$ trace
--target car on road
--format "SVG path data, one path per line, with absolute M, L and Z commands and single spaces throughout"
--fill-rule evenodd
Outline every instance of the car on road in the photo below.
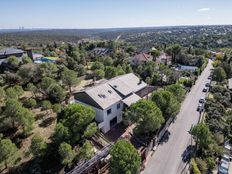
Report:
M 202 91 L 204 92 L 208 92 L 208 87 L 204 87 Z
M 204 110 L 204 104 L 203 103 L 199 103 L 198 107 L 197 108 L 198 113 L 199 112 L 203 112 Z
M 205 99 L 206 98 L 202 97 L 199 99 L 199 103 L 205 103 Z
M 210 87 L 210 83 L 206 83 L 205 85 L 206 87 Z

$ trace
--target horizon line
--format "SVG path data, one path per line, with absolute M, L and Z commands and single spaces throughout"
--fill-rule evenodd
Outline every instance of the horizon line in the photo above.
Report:
M 82 30 L 93 30 L 110 29 L 136 29 L 142 28 L 147 29 L 158 28 L 167 27 L 165 28 L 174 27 L 183 27 L 206 26 L 232 26 L 232 24 L 187 24 L 185 25 L 169 25 L 151 26 L 131 26 L 125 27 L 127 26 L 110 27 L 95 27 L 97 28 L 92 27 L 88 28 L 88 27 L 79 28 L 65 27 L 64 28 L 60 27 L 50 27 L 52 28 L 41 27 L 35 28 L 37 27 L 27 27 L 9 28 L 0 28 L 0 30 L 57 30 L 61 29 L 60 30 L 64 29 L 63 30 L 67 29 L 67 30 L 71 29 Z

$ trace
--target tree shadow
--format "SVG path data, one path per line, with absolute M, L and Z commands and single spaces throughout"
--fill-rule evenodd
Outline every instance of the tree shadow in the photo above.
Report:
M 171 134 L 167 129 L 164 134 L 160 140 L 159 143 L 160 144 L 162 145 L 163 143 L 167 143 Z
M 41 127 L 47 127 L 51 125 L 56 119 L 55 117 L 50 117 L 46 119 L 42 121 L 43 122 L 38 125 Z
M 181 157 L 182 155 L 182 161 L 185 162 L 190 162 L 191 158 L 193 154 L 194 146 L 190 145 L 189 145 L 182 154 Z

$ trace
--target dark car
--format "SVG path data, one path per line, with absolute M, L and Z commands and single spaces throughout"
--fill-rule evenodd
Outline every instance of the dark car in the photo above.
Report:
M 206 83 L 205 85 L 206 87 L 210 87 L 210 83 Z
M 197 108 L 198 113 L 199 112 L 203 112 L 204 110 L 204 104 L 202 103 L 200 103 Z
M 208 88 L 206 87 L 204 87 L 202 91 L 204 92 L 208 92 Z

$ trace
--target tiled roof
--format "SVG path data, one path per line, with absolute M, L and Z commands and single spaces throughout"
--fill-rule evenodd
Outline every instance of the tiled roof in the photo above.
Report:
M 91 87 L 84 90 L 80 92 L 79 93 L 84 93 L 93 101 L 86 101 L 88 100 L 83 101 L 83 95 L 78 95 L 78 93 L 76 95 L 77 97 L 74 99 L 82 101 L 81 100 L 87 104 L 91 104 L 95 103 L 95 106 L 97 106 L 101 108 L 101 109 L 105 109 L 114 104 L 122 100 L 128 96 L 130 94 L 132 94 L 146 87 L 147 85 L 146 83 L 142 81 L 136 76 L 132 73 L 122 75 L 106 81 L 96 86 Z
M 129 106 L 134 103 L 135 103 L 142 98 L 137 95 L 133 93 L 133 94 L 122 100 L 124 104 L 125 103 L 128 107 Z
M 0 50 L 0 55 L 7 55 L 20 54 L 24 53 L 24 51 L 20 49 L 11 48 L 7 48 L 7 49 Z
M 152 56 L 148 54 L 144 53 L 140 53 L 140 54 L 135 55 L 133 59 L 136 59 L 138 61 L 148 61 L 152 59 Z

